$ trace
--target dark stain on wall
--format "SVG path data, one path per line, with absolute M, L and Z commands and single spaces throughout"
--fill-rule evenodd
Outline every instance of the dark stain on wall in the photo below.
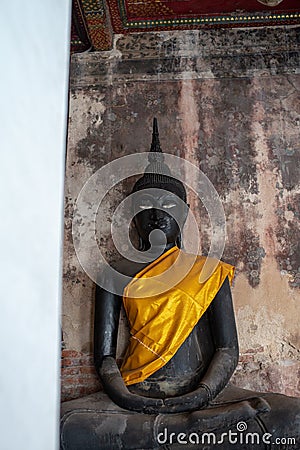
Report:
M 231 190 L 242 189 L 250 193 L 258 193 L 255 158 L 256 154 L 253 143 L 253 137 L 251 129 L 252 105 L 249 89 L 251 85 L 250 80 L 244 79 L 240 80 L 222 79 L 215 85 L 213 93 L 209 92 L 209 97 L 199 98 L 200 108 L 200 124 L 202 123 L 201 118 L 206 116 L 209 109 L 212 119 L 211 126 L 212 134 L 207 135 L 207 131 L 201 126 L 199 140 L 199 162 L 201 169 L 209 178 L 223 199 Z
M 275 231 L 278 244 L 279 244 L 279 248 L 276 254 L 276 258 L 279 268 L 284 275 L 286 273 L 290 275 L 289 280 L 290 287 L 296 288 L 300 288 L 300 229 L 299 225 L 300 221 L 300 194 L 290 195 L 284 205 L 280 201 L 280 193 L 276 199 L 281 206 L 277 208 L 276 213 L 278 217 L 278 225 Z
M 300 91 L 300 84 L 296 77 L 287 76 L 270 78 L 269 84 L 263 83 L 264 90 L 264 94 L 263 98 L 265 114 L 264 127 L 268 140 L 268 144 L 270 151 L 269 155 L 270 159 L 280 174 L 282 183 L 282 187 L 290 191 L 299 186 L 300 175 L 299 152 L 300 100 L 299 89 Z

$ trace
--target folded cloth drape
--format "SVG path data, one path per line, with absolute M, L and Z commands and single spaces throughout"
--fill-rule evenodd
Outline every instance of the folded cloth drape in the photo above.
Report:
M 173 356 L 189 335 L 214 298 L 227 276 L 231 284 L 234 273 L 234 267 L 228 264 L 201 256 L 186 253 L 177 247 L 172 247 L 136 275 L 124 289 L 123 298 L 124 307 L 129 321 L 131 337 L 121 369 L 122 376 L 126 384 L 130 385 L 143 381 L 166 364 Z M 205 270 L 209 276 L 199 277 Z

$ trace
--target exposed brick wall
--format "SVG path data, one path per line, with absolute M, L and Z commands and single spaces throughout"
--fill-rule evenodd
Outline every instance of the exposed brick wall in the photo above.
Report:
M 261 392 L 274 392 L 274 386 L 276 386 L 276 390 L 286 395 L 300 397 L 300 377 L 299 364 L 295 358 L 295 361 L 289 360 L 274 360 L 270 362 L 270 359 L 266 357 L 268 350 L 266 347 L 261 346 L 254 349 L 249 349 L 242 353 L 239 358 L 239 362 L 235 372 L 231 380 L 232 383 L 236 385 L 244 388 Z
M 254 349 L 250 349 L 240 354 L 238 366 L 231 380 L 235 384 L 249 389 L 253 389 L 259 391 L 274 392 L 274 385 L 279 387 L 281 392 L 287 395 L 296 396 L 300 396 L 300 381 L 296 385 L 295 380 L 300 379 L 300 375 L 297 363 L 288 366 L 284 378 L 282 375 L 282 368 L 276 360 L 271 365 L 264 355 L 266 350 L 263 346 Z M 63 350 L 61 364 L 61 400 L 65 401 L 78 398 L 99 391 L 102 387 L 94 367 L 92 354 L 86 354 L 70 350 Z M 122 360 L 118 360 L 119 365 Z
M 69 350 L 62 350 L 61 369 L 61 400 L 64 401 L 77 398 L 96 392 L 101 389 L 101 385 L 93 364 L 93 356 L 90 354 L 83 354 L 85 353 Z

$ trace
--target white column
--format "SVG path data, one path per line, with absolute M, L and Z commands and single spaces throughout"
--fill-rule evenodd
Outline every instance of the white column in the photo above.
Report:
M 0 450 L 55 450 L 58 445 L 59 378 L 61 277 L 64 160 L 65 152 L 70 22 L 70 0 L 13 0 L 2 2 L 0 17 L 0 55 L 1 59 L 0 110 L 0 301 Z

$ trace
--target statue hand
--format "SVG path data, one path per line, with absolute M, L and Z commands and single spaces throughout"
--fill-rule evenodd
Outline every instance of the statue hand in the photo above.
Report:
M 159 399 L 143 397 L 130 392 L 125 384 L 115 360 L 112 356 L 108 356 L 103 359 L 99 369 L 99 374 L 105 391 L 116 404 L 122 408 L 148 414 L 157 414 L 163 405 L 163 400 Z
M 209 399 L 207 390 L 203 387 L 199 387 L 198 389 L 192 392 L 178 397 L 166 398 L 164 401 L 164 407 L 159 411 L 162 413 L 171 413 L 186 412 L 200 409 L 206 407 L 208 403 Z
M 132 393 L 126 388 L 128 392 L 124 392 L 121 390 L 113 392 L 115 393 L 111 397 L 116 404 L 122 408 L 142 413 L 149 414 L 158 414 L 160 409 L 163 405 L 163 400 L 159 399 L 143 397 Z

